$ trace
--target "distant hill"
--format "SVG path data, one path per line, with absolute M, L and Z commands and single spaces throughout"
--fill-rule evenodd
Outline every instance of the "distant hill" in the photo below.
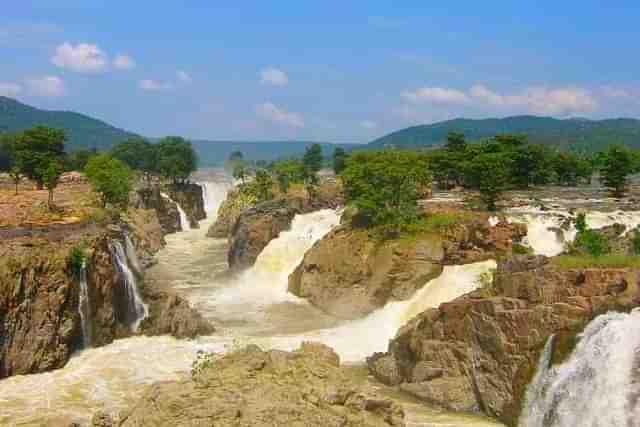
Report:
M 438 145 L 445 143 L 447 133 L 451 131 L 463 132 L 469 141 L 491 137 L 497 134 L 506 133 L 526 134 L 530 142 L 556 145 L 566 148 L 578 150 L 595 151 L 609 144 L 618 143 L 640 148 L 640 120 L 632 119 L 615 119 L 599 120 L 577 119 L 557 119 L 548 117 L 526 116 L 515 116 L 499 119 L 456 119 L 428 125 L 414 126 L 394 132 L 369 143 L 367 147 L 382 147 L 388 145 L 407 147 L 413 146 Z
M 222 165 L 225 160 L 229 158 L 229 154 L 234 151 L 241 151 L 245 160 L 264 160 L 269 161 L 282 158 L 299 157 L 303 154 L 306 148 L 315 143 L 308 141 L 209 141 L 197 140 L 192 143 L 199 156 L 200 166 L 211 166 Z M 336 144 L 320 142 L 325 157 L 332 156 L 334 148 L 339 146 L 349 150 L 363 144 Z
M 104 122 L 79 113 L 64 111 L 51 111 L 38 109 L 21 103 L 13 99 L 0 96 L 0 132 L 17 132 L 38 125 L 43 125 L 64 129 L 68 138 L 67 145 L 70 150 L 85 148 L 95 148 L 101 150 L 107 149 L 116 144 L 134 135 L 134 134 L 110 125 Z

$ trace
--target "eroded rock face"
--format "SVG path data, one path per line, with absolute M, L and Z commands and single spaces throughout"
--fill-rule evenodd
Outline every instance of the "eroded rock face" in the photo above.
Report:
M 204 207 L 203 190 L 200 185 L 191 183 L 184 183 L 186 184 L 170 185 L 168 188 L 168 194 L 172 200 L 179 204 L 180 206 L 185 212 L 190 222 L 191 228 L 198 228 L 199 226 L 198 222 L 206 218 L 206 213 Z
M 233 227 L 241 213 L 246 209 L 256 204 L 256 200 L 254 196 L 244 194 L 236 188 L 229 191 L 224 201 L 220 206 L 215 223 L 211 225 L 207 233 L 207 237 L 216 238 L 228 238 L 231 234 Z
M 526 225 L 501 223 L 492 228 L 486 221 L 475 221 L 470 223 L 457 225 L 441 233 L 433 233 L 407 238 L 383 240 L 364 231 L 344 225 L 330 232 L 307 252 L 302 262 L 289 278 L 288 290 L 295 295 L 306 299 L 315 306 L 335 316 L 348 319 L 360 318 L 383 306 L 388 302 L 408 299 L 419 289 L 441 273 L 444 265 L 459 264 L 485 260 L 510 251 L 513 242 L 519 241 L 526 233 Z
M 482 411 L 510 425 L 516 425 L 525 391 L 537 364 L 539 354 L 549 336 L 556 333 L 556 346 L 554 358 L 559 359 L 568 353 L 567 345 L 584 326 L 597 315 L 612 309 L 628 309 L 640 304 L 639 272 L 628 269 L 604 269 L 558 270 L 541 257 L 523 257 L 500 263 L 494 284 L 422 313 L 402 328 L 389 346 L 388 352 L 375 354 L 367 361 L 371 373 L 384 382 L 397 385 L 419 398 L 454 410 L 469 411 Z
M 192 379 L 155 384 L 149 388 L 145 395 L 118 419 L 108 420 L 115 426 L 129 427 L 154 426 L 194 426 L 198 425 L 241 426 L 377 426 L 405 426 L 402 407 L 389 400 L 378 398 L 374 394 L 355 385 L 339 365 L 339 357 L 329 348 L 320 344 L 305 343 L 295 352 L 263 351 L 253 345 L 214 360 L 211 365 L 203 367 Z M 107 417 L 101 413 L 98 421 L 103 422 Z
M 157 185 L 150 188 L 145 188 L 137 190 L 133 201 L 133 207 L 140 209 L 155 211 L 163 233 L 165 235 L 181 231 L 180 218 L 176 204 L 167 199 L 162 197 L 160 189 Z

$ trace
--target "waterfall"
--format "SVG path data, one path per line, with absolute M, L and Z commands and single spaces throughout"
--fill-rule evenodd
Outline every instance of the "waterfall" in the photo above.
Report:
M 144 303 L 139 293 L 135 276 L 130 267 L 128 258 L 122 244 L 118 241 L 112 241 L 110 245 L 112 256 L 115 264 L 121 276 L 122 282 L 125 288 L 127 306 L 126 309 L 126 315 L 127 321 L 130 325 L 133 331 L 137 331 L 139 324 L 148 314 L 148 308 Z
M 173 200 L 170 196 L 165 193 L 161 193 L 161 196 L 166 199 L 175 204 L 176 207 L 178 211 L 179 215 L 181 230 L 183 231 L 187 231 L 191 229 L 190 221 L 189 220 L 185 212 L 180 205 L 180 204 Z
M 219 207 L 225 199 L 228 191 L 232 184 L 225 182 L 202 182 L 198 184 L 202 187 L 204 207 L 208 218 L 213 219 L 217 216 L 217 212 Z
M 129 235 L 125 233 L 125 238 L 124 240 L 125 244 L 124 249 L 125 247 L 125 253 L 130 264 L 136 274 L 141 275 L 143 274 L 143 270 L 140 264 L 138 256 L 132 241 Z
M 549 354 L 545 350 L 538 373 L 528 388 L 526 400 L 519 427 L 572 427 L 578 425 L 593 427 L 640 427 L 640 310 L 636 309 L 629 314 L 612 312 L 599 316 L 589 323 L 579 338 L 579 342 L 568 360 L 559 366 L 548 367 Z
M 86 267 L 86 263 L 83 259 L 79 274 L 79 281 L 80 289 L 78 309 L 80 315 L 83 338 L 83 348 L 87 348 L 91 347 L 92 341 L 92 329 L 90 324 L 91 320 L 90 304 L 87 280 Z

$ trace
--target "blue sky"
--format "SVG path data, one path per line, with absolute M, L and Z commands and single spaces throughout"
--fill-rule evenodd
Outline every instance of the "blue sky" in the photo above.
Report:
M 482 118 L 524 114 L 602 118 L 640 116 L 640 55 L 636 52 L 640 34 L 640 2 L 568 1 L 393 1 L 217 1 L 24 0 L 3 2 L 0 15 L 0 93 L 42 108 L 73 110 L 95 116 L 115 125 L 150 136 L 178 134 L 201 139 L 304 139 L 340 142 L 365 142 L 402 127 L 458 117 Z

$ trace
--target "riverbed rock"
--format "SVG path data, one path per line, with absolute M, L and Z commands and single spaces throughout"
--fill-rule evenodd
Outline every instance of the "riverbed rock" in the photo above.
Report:
M 132 200 L 132 206 L 138 209 L 151 210 L 155 211 L 163 233 L 164 235 L 174 233 L 181 230 L 180 217 L 176 204 L 161 195 L 161 189 L 158 185 L 151 187 L 145 187 L 137 190 L 134 194 Z
M 206 213 L 204 207 L 203 189 L 200 185 L 192 183 L 183 183 L 179 184 L 172 184 L 167 187 L 167 191 L 172 200 L 179 204 L 184 211 L 189 221 L 191 228 L 198 228 L 199 226 L 198 222 L 206 218 Z
M 555 334 L 554 360 L 559 361 L 569 354 L 577 334 L 594 317 L 609 310 L 625 310 L 640 305 L 640 271 L 632 269 L 586 269 L 564 270 L 540 257 L 524 258 L 514 261 L 500 262 L 493 284 L 422 313 L 406 324 L 391 342 L 387 352 L 375 354 L 367 360 L 370 372 L 380 380 L 389 384 L 399 384 L 402 389 L 427 402 L 462 411 L 481 411 L 512 426 L 516 426 L 527 385 L 533 376 L 540 352 L 550 335 Z
M 237 188 L 229 190 L 225 199 L 219 207 L 215 223 L 211 225 L 207 233 L 207 237 L 225 239 L 229 237 L 238 218 L 244 210 L 256 204 L 256 196 L 242 192 Z
M 444 265 L 460 264 L 485 260 L 510 251 L 513 243 L 521 240 L 526 233 L 526 225 L 501 222 L 493 228 L 483 219 L 455 225 L 441 231 L 393 239 L 383 239 L 368 231 L 345 224 L 333 230 L 317 243 L 306 253 L 302 262 L 289 277 L 288 291 L 297 296 L 307 299 L 310 303 L 324 311 L 340 318 L 353 319 L 362 317 L 392 301 L 409 300 L 413 294 L 430 280 L 440 275 Z
M 263 351 L 255 345 L 215 358 L 199 369 L 193 377 L 182 381 L 158 383 L 150 386 L 145 395 L 128 410 L 123 413 L 119 426 L 123 427 L 164 426 L 198 426 L 202 425 L 229 426 L 377 426 L 405 426 L 404 413 L 400 406 L 389 400 L 383 399 L 355 384 L 344 369 L 339 366 L 339 357 L 329 348 L 320 344 L 303 343 L 300 349 L 293 352 L 277 351 Z

